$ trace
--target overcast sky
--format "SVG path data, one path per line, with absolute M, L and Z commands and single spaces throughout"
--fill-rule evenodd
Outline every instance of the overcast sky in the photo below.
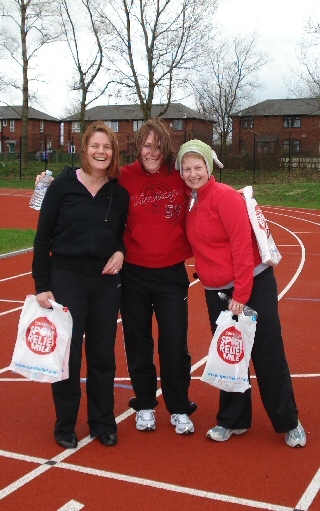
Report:
M 257 0 L 218 0 L 218 6 L 217 19 L 228 34 L 239 32 L 244 35 L 254 30 L 259 36 L 258 45 L 261 50 L 268 53 L 272 62 L 264 67 L 259 76 L 266 85 L 265 89 L 256 94 L 258 102 L 268 99 L 283 99 L 289 97 L 285 78 L 290 79 L 291 72 L 298 64 L 296 56 L 296 48 L 302 38 L 303 28 L 309 18 L 320 20 L 319 0 L 268 0 L 264 2 Z
M 320 20 L 319 0 L 268 0 L 264 2 L 257 0 L 218 0 L 218 10 L 215 16 L 214 23 L 218 22 L 220 29 L 228 35 L 232 36 L 238 33 L 245 37 L 255 31 L 258 36 L 258 47 L 269 55 L 271 62 L 260 72 L 260 80 L 266 83 L 266 88 L 256 93 L 256 103 L 268 99 L 277 99 L 290 97 L 284 78 L 289 79 L 291 71 L 297 64 L 296 53 L 296 47 L 301 39 L 304 25 L 310 17 Z M 70 79 L 72 75 L 69 51 L 66 45 L 54 45 L 46 47 L 43 53 L 41 68 L 47 83 L 37 84 L 41 105 L 33 105 L 38 109 L 57 117 L 63 116 L 68 102 L 68 90 L 65 77 L 69 74 Z M 115 104 L 114 98 L 106 96 L 100 98 L 90 106 L 94 106 L 108 103 Z M 195 107 L 191 99 L 183 102 L 191 107 Z

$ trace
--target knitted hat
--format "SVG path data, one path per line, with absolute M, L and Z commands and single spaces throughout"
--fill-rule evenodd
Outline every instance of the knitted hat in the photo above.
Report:
M 219 168 L 223 168 L 223 164 L 218 160 L 216 153 L 212 150 L 210 146 L 199 140 L 194 139 L 187 142 L 181 146 L 177 156 L 175 167 L 179 170 L 182 177 L 182 166 L 181 162 L 183 157 L 186 153 L 193 152 L 200 154 L 204 159 L 208 170 L 209 178 L 213 170 L 213 162 L 215 162 Z

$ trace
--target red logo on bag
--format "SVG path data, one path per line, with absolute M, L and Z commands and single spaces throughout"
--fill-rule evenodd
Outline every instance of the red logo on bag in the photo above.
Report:
M 267 237 L 269 237 L 270 233 L 270 230 L 267 223 L 266 219 L 259 206 L 260 205 L 256 205 L 255 207 L 255 211 L 258 222 L 259 227 L 266 232 Z
M 45 317 L 40 317 L 31 322 L 27 329 L 26 334 L 26 343 L 29 349 L 33 352 L 37 354 L 42 355 L 51 353 L 55 350 L 56 346 L 57 337 L 57 333 L 55 325 Z
M 223 331 L 220 335 L 217 344 L 217 350 L 219 355 L 222 360 L 230 364 L 234 364 L 238 363 L 243 359 L 244 355 L 243 343 L 242 339 L 241 332 L 233 326 Z

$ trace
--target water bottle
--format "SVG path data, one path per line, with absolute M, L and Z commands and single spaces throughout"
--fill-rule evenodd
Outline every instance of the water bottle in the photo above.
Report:
M 243 313 L 245 316 L 254 317 L 257 319 L 258 315 L 256 311 L 244 304 Z M 230 298 L 224 293 L 219 292 L 218 294 L 221 299 L 225 301 L 229 304 L 231 300 L 231 298 Z
M 42 176 L 36 186 L 33 194 L 30 200 L 29 206 L 33 209 L 38 210 L 40 210 L 43 199 L 46 192 L 52 180 L 51 178 L 52 174 L 51 170 L 46 170 L 45 172 L 45 176 Z

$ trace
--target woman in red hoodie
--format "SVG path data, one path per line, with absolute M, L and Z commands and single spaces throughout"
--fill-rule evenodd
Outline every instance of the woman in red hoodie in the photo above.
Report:
M 122 167 L 119 182 L 129 193 L 130 201 L 125 236 L 126 256 L 121 272 L 122 290 L 121 311 L 128 368 L 135 396 L 130 400 L 129 405 L 136 410 L 136 428 L 141 431 L 152 431 L 156 429 L 154 409 L 158 403 L 156 398 L 157 388 L 157 375 L 154 360 L 154 341 L 152 333 L 152 320 L 154 312 L 158 325 L 158 348 L 160 367 L 161 386 L 165 405 L 171 416 L 170 421 L 178 434 L 194 433 L 194 426 L 189 417 L 196 409 L 196 404 L 189 400 L 188 393 L 190 383 L 191 360 L 187 344 L 188 306 L 187 302 L 189 282 L 184 262 L 193 255 L 185 233 L 186 187 L 175 167 L 169 131 L 162 119 L 151 119 L 144 124 L 137 133 L 135 141 L 137 160 L 133 163 Z
M 196 272 L 204 286 L 211 328 L 214 333 L 218 316 L 225 306 L 219 296 L 220 291 L 230 297 L 229 309 L 236 315 L 240 315 L 246 303 L 258 313 L 258 318 L 254 344 L 251 354 L 264 407 L 276 432 L 285 434 L 285 442 L 292 447 L 303 447 L 306 443 L 306 435 L 299 420 L 288 366 L 284 350 L 278 308 L 277 287 L 273 268 L 262 263 L 255 237 L 252 230 L 244 201 L 240 194 L 227 185 L 216 182 L 212 175 L 214 153 L 208 145 L 198 140 L 192 140 L 181 146 L 176 162 L 182 178 L 188 186 L 191 199 L 186 225 L 187 235 L 192 247 L 196 265 Z M 251 388 L 243 393 L 220 391 L 220 402 L 216 425 L 207 432 L 207 437 L 216 441 L 227 441 L 231 436 L 245 433 L 251 426 Z

